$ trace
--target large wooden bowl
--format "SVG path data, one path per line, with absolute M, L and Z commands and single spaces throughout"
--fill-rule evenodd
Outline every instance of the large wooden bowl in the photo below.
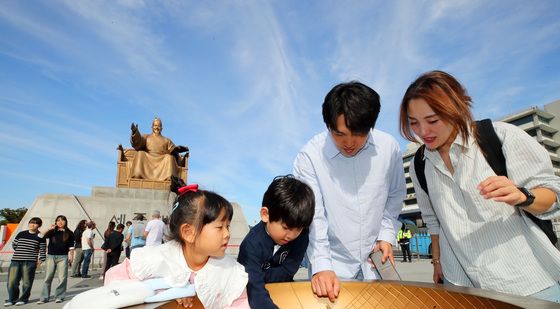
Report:
M 414 282 L 400 281 L 369 281 L 365 282 L 353 281 L 347 281 L 341 282 L 341 290 L 338 298 L 334 303 L 325 298 L 320 298 L 314 295 L 309 281 L 301 281 L 297 282 L 275 283 L 265 285 L 274 303 L 283 309 L 310 309 L 319 308 L 323 309 L 348 308 L 424 308 L 428 309 L 445 308 L 520 308 L 543 309 L 560 308 L 560 304 L 527 297 L 516 296 L 479 289 Z M 131 307 L 135 308 L 150 309 L 154 308 L 163 309 L 179 309 L 184 308 L 175 301 L 171 301 L 164 304 L 147 304 Z M 204 308 L 196 297 L 192 309 L 199 309 Z
M 309 309 L 318 308 L 425 308 L 433 309 L 440 308 L 560 308 L 559 304 L 527 297 L 514 296 L 477 289 L 412 282 L 392 281 L 342 282 L 339 297 L 334 303 L 325 298 L 319 298 L 313 294 L 310 281 L 296 282 L 268 284 L 266 286 L 275 304 L 282 308 L 292 309 L 303 308 Z

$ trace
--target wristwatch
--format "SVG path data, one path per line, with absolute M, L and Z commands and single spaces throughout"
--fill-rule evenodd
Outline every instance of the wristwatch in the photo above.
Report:
M 515 206 L 520 207 L 525 207 L 530 205 L 534 202 L 535 198 L 535 197 L 527 188 L 523 187 L 517 187 L 526 197 L 526 201 L 523 202 L 515 205 Z

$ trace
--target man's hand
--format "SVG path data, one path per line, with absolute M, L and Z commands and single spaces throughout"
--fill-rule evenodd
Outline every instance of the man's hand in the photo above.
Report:
M 105 252 L 107 253 L 111 253 L 112 251 L 113 250 L 109 249 Z
M 388 258 L 389 260 L 393 266 L 395 265 L 393 253 L 392 246 L 389 242 L 382 240 L 378 240 L 375 245 L 373 251 L 374 252 L 381 251 L 383 254 L 381 261 L 384 265 Z
M 340 291 L 340 282 L 336 275 L 333 271 L 322 271 L 313 275 L 311 282 L 312 284 L 312 289 L 315 294 L 320 297 L 328 297 L 331 302 L 334 302 L 338 296 Z
M 193 297 L 184 297 L 186 298 L 182 298 L 176 299 L 176 300 L 178 304 L 183 306 L 185 308 L 189 308 L 193 306 Z

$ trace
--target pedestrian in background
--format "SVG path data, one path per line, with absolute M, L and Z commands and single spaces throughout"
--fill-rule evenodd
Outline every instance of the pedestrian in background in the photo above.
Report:
M 122 233 L 123 237 L 125 237 L 124 241 L 123 242 L 123 247 L 125 251 L 125 254 L 126 258 L 130 258 L 130 239 L 127 240 L 126 237 L 127 234 L 129 229 L 132 224 L 132 222 L 131 221 L 127 221 L 125 225 L 125 227 Z
M 81 240 L 83 232 L 86 228 L 86 224 L 87 220 L 80 220 L 74 231 L 75 243 L 74 247 L 73 256 L 72 270 L 71 277 L 81 277 L 81 265 L 83 260 L 83 256 Z
M 68 227 L 67 219 L 63 214 L 56 217 L 55 222 L 43 237 L 48 241 L 46 265 L 46 275 L 41 295 L 37 304 L 42 304 L 49 301 L 52 282 L 56 272 L 59 282 L 55 292 L 55 303 L 63 302 L 66 295 L 68 272 L 68 265 L 72 263 L 73 254 L 69 253 L 74 250 L 74 234 Z
M 96 227 L 96 223 L 93 221 L 87 222 L 87 229 L 83 232 L 82 237 L 82 248 L 84 259 L 83 258 L 82 273 L 81 271 L 82 278 L 91 278 L 88 274 L 90 263 L 94 248 L 94 244 L 93 241 L 95 237 L 95 233 L 94 231 Z
M 110 234 L 106 236 L 102 248 L 106 253 L 107 260 L 105 266 L 103 273 L 102 278 L 104 277 L 106 271 L 113 266 L 117 265 L 122 251 L 123 235 L 122 233 L 124 228 L 124 224 L 117 224 L 116 230 L 112 230 Z
M 134 222 L 129 228 L 128 232 L 125 239 L 130 242 L 130 251 L 134 250 L 136 248 L 143 247 L 146 242 L 144 238 L 144 231 L 146 226 L 144 220 L 144 214 L 137 214 Z
M 110 221 L 107 228 L 104 232 L 103 236 L 104 242 L 105 243 L 107 239 L 112 232 L 114 231 L 116 224 L 114 221 Z M 106 269 L 107 261 L 107 252 L 102 247 L 103 251 L 102 265 L 101 269 L 105 270 Z M 103 280 L 104 276 L 104 272 L 99 278 L 101 280 Z
M 400 246 L 401 246 L 401 250 L 403 255 L 403 262 L 406 262 L 408 256 L 408 262 L 412 262 L 411 258 L 410 243 L 410 239 L 412 238 L 412 234 L 410 230 L 405 227 L 407 226 L 403 223 L 401 228 L 398 233 L 397 238 L 397 240 Z
M 22 231 L 17 234 L 12 243 L 14 251 L 8 271 L 8 279 L 7 284 L 8 294 L 8 298 L 4 306 L 18 305 L 17 306 L 26 304 L 29 300 L 37 266 L 44 262 L 46 258 L 46 243 L 45 238 L 41 237 L 39 230 L 42 224 L 42 220 L 37 217 L 32 217 L 28 224 L 28 230 Z M 21 296 L 19 288 L 20 281 L 22 281 L 22 285 Z
M 147 246 L 154 246 L 159 245 L 163 243 L 163 238 L 165 227 L 165 223 L 161 219 L 160 211 L 155 210 L 152 215 L 152 220 L 150 220 L 146 226 L 144 233 L 144 237 L 146 241 L 145 244 Z

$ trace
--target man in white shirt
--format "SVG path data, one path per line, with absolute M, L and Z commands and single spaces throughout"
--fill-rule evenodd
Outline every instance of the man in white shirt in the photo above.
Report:
M 82 244 L 82 250 L 84 257 L 82 268 L 82 278 L 88 278 L 92 277 L 88 275 L 89 266 L 92 254 L 93 254 L 94 245 L 93 241 L 95 236 L 95 232 L 94 231 L 96 227 L 96 223 L 93 221 L 87 222 L 87 228 L 83 232 L 81 240 Z
M 312 138 L 303 148 L 294 161 L 294 175 L 312 187 L 316 200 L 315 216 L 310 227 L 309 242 L 307 254 L 310 264 L 311 281 L 314 293 L 321 297 L 328 296 L 331 301 L 335 301 L 340 289 L 339 278 L 350 279 L 375 279 L 376 275 L 372 265 L 368 261 L 368 256 L 371 251 L 382 251 L 383 255 L 382 261 L 394 261 L 391 245 L 401 224 L 397 219 L 406 193 L 406 187 L 401 155 L 398 144 L 392 136 L 374 128 L 380 109 L 379 95 L 372 89 L 358 81 L 336 85 L 326 96 L 323 105 L 323 118 L 328 130 Z
M 163 236 L 165 228 L 165 223 L 161 219 L 160 212 L 157 210 L 155 210 L 152 215 L 152 219 L 147 224 L 144 232 L 144 236 L 146 240 L 146 246 L 154 246 L 162 244 Z

